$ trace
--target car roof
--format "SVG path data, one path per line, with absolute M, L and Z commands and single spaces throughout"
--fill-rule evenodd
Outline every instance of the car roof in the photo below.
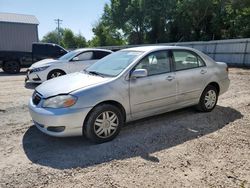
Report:
M 112 52 L 113 51 L 104 49 L 92 48 L 82 48 L 74 50 L 74 51 L 78 52 L 91 51 L 100 51 L 112 53 Z
M 182 49 L 191 50 L 195 50 L 193 49 L 188 47 L 172 46 L 142 46 L 140 47 L 136 47 L 124 49 L 121 51 L 137 51 L 146 52 L 154 50 L 162 50 L 177 49 Z

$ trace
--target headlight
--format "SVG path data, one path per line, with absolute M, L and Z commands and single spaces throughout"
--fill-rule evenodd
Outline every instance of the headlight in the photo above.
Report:
M 50 66 L 43 66 L 45 67 L 40 67 L 32 69 L 31 72 L 39 72 L 44 70 L 48 68 Z
M 77 99 L 77 97 L 70 95 L 57 95 L 59 96 L 52 97 L 47 99 L 43 102 L 42 107 L 47 108 L 64 108 L 72 106 L 76 103 Z

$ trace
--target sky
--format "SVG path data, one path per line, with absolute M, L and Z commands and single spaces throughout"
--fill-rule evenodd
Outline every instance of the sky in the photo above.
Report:
M 41 40 L 44 35 L 50 31 L 56 29 L 57 25 L 54 20 L 60 18 L 62 21 L 61 27 L 66 28 L 70 28 L 75 34 L 81 33 L 87 40 L 91 39 L 93 35 L 92 30 L 93 25 L 95 24 L 102 15 L 105 3 L 109 3 L 111 0 L 66 0 L 33 0 L 0 0 L 0 12 L 16 13 L 23 14 L 35 15 L 40 23 L 38 27 L 39 39 Z

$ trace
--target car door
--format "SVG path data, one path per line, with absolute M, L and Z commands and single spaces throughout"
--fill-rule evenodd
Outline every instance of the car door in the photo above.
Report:
M 184 106 L 196 103 L 199 101 L 200 94 L 201 94 L 205 86 L 205 80 L 208 79 L 207 68 L 205 62 L 195 53 L 191 51 L 187 50 L 172 50 L 172 53 L 173 63 L 175 71 L 178 89 L 177 103 Z
M 97 61 L 98 60 L 94 59 L 94 52 L 92 51 L 87 51 L 83 52 L 77 55 L 73 58 L 72 59 L 69 63 L 70 63 L 70 71 L 72 72 L 76 72 L 81 71 L 85 69 L 89 66 Z
M 149 74 L 145 77 L 133 79 L 130 79 L 130 100 L 131 114 L 134 119 L 141 118 L 146 116 L 160 113 L 171 107 L 176 101 L 176 84 L 175 73 L 171 72 L 171 64 L 168 51 L 158 51 L 150 54 L 145 57 L 136 65 L 134 69 L 146 69 Z

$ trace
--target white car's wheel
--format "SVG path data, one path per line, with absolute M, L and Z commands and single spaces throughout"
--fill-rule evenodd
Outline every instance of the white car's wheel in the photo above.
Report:
M 64 71 L 56 69 L 57 70 L 54 70 L 50 71 L 47 77 L 47 80 L 61 76 L 66 74 Z

